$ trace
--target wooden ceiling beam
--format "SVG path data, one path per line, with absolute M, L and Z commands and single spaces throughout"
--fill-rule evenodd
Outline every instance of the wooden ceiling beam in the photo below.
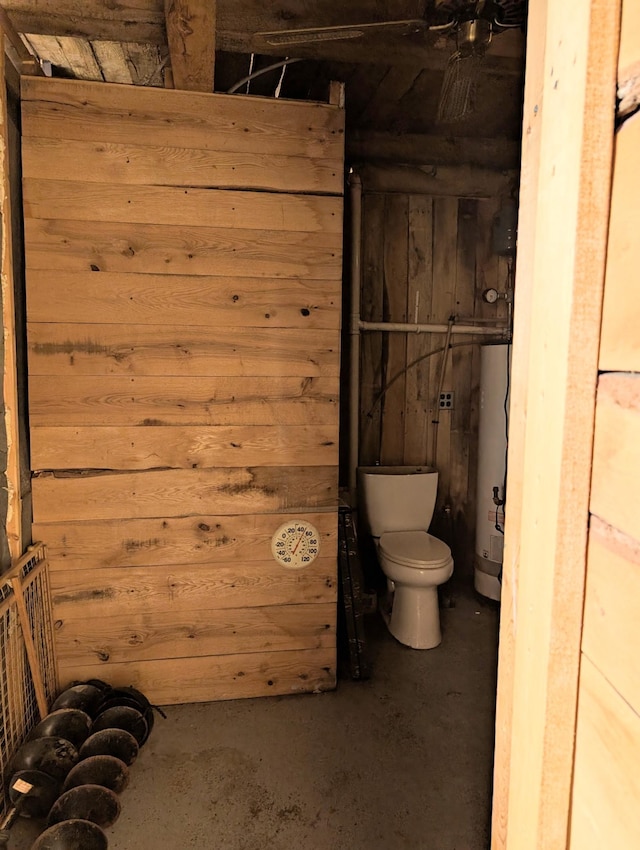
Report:
M 83 37 L 93 41 L 136 42 L 167 45 L 164 0 L 119 0 L 116 4 L 98 0 L 1 0 L 18 32 L 45 35 Z M 217 49 L 239 53 L 258 53 L 282 56 L 286 48 L 267 45 L 255 37 L 258 32 L 299 27 L 381 20 L 380 5 L 373 0 L 353 0 L 348 4 L 336 4 L 334 0 L 285 0 L 267 3 L 263 0 L 217 0 Z M 295 55 L 305 58 L 354 63 L 370 63 L 383 54 L 387 64 L 417 65 L 443 71 L 453 46 L 451 40 L 441 38 L 435 47 L 432 36 L 389 37 L 380 34 L 358 41 L 330 41 L 296 46 Z M 521 32 L 514 30 L 496 36 L 485 60 L 486 70 L 521 74 L 523 70 L 524 40 Z M 416 0 L 395 0 L 386 4 L 389 18 L 419 17 L 421 4 Z M 197 0 L 205 7 L 206 0 Z
M 30 33 L 42 35 L 81 37 L 90 40 L 166 44 L 166 33 L 163 0 L 120 0 L 116 3 L 106 3 L 101 0 L 17 0 L 0 0 L 17 30 L 22 33 Z
M 174 86 L 178 89 L 207 92 L 212 92 L 214 87 L 214 73 L 216 38 L 216 0 L 165 0 L 166 28 Z
M 386 162 L 419 165 L 458 165 L 463 164 L 498 171 L 517 169 L 520 162 L 520 140 L 502 137 L 491 138 L 417 134 L 402 134 L 354 129 L 346 135 L 347 156 L 350 162 Z
M 2 42 L 6 39 L 10 48 L 10 56 L 15 63 L 16 69 L 22 74 L 42 75 L 43 72 L 36 58 L 31 54 L 15 29 L 4 8 L 0 5 L 0 32 L 2 35 Z M 8 46 L 3 44 L 1 48 Z M 15 55 L 11 57 L 11 51 Z

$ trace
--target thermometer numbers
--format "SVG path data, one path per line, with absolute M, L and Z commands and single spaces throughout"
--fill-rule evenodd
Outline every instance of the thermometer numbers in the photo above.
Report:
M 312 563 L 319 554 L 320 543 L 318 532 L 311 523 L 299 519 L 282 524 L 273 535 L 271 545 L 273 558 L 285 567 L 293 569 L 300 569 Z

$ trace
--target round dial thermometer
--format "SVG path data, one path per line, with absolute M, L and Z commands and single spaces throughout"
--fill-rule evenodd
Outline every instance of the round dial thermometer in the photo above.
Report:
M 319 553 L 320 545 L 320 539 L 317 529 L 309 522 L 302 520 L 293 520 L 285 523 L 278 528 L 272 537 L 271 545 L 272 553 L 277 562 L 287 568 L 299 569 L 309 565 L 315 560 Z

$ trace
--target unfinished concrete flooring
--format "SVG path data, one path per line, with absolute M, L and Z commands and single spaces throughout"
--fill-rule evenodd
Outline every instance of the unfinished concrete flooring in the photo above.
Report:
M 328 850 L 484 850 L 488 847 L 497 643 L 497 611 L 477 599 L 468 588 L 455 591 L 455 607 L 441 611 L 444 643 L 435 651 L 414 651 L 398 644 L 375 616 L 369 626 L 374 673 L 370 682 L 341 681 L 335 693 L 169 707 L 166 722 L 159 717 L 152 735 L 132 769 L 130 786 L 122 796 L 122 816 L 108 832 L 110 850 L 181 850 L 194 847 L 203 850 L 289 850 L 293 847 Z M 12 837 L 11 848 L 28 850 L 33 833 L 23 821 Z

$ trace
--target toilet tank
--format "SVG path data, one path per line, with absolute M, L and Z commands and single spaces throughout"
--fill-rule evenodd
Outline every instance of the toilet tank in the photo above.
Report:
M 438 474 L 435 469 L 428 467 L 406 466 L 374 466 L 358 468 L 358 474 L 361 500 L 369 530 L 375 538 L 386 532 L 401 531 L 427 530 L 431 522 L 435 506 L 437 490 Z

